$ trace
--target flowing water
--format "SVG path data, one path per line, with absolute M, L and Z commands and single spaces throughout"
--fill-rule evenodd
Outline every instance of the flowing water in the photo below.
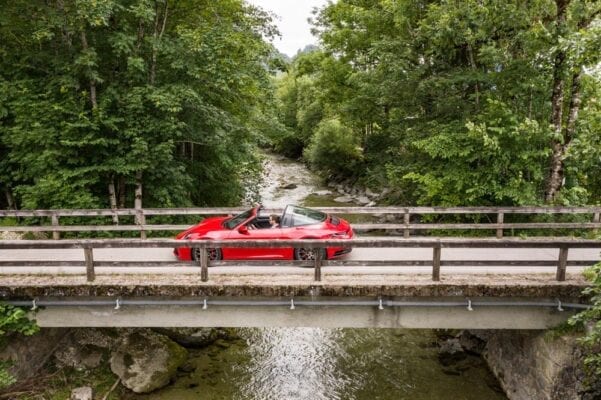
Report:
M 229 399 L 240 400 L 337 400 L 489 400 L 506 399 L 482 359 L 471 355 L 458 363 L 445 367 L 438 360 L 437 333 L 430 330 L 376 329 L 271 328 L 256 329 L 232 329 L 232 339 L 221 339 L 206 348 L 189 350 L 190 356 L 186 367 L 173 384 L 154 393 L 135 398 L 153 400 Z M 306 196 L 317 191 L 325 192 L 315 177 L 299 164 L 268 155 L 264 185 L 261 190 L 263 204 L 267 207 L 281 207 L 289 203 L 301 203 Z M 281 187 L 291 184 L 294 188 L 286 189 Z M 323 201 L 332 201 L 325 194 Z

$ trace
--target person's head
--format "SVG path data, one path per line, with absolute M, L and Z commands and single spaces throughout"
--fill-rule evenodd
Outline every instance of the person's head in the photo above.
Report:
M 276 225 L 280 223 L 280 216 L 273 214 L 269 216 L 269 223 L 272 225 Z

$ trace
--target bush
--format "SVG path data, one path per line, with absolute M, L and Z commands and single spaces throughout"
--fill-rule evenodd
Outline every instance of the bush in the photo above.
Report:
M 580 341 L 590 351 L 585 360 L 585 364 L 594 379 L 601 379 L 601 354 L 598 349 L 601 349 L 601 263 L 599 263 L 585 271 L 585 275 L 590 282 L 591 280 L 591 286 L 586 289 L 583 294 L 590 297 L 592 305 L 591 308 L 576 315 L 569 320 L 570 324 L 576 326 L 589 326 L 587 333 Z
M 357 142 L 358 142 L 351 129 L 345 126 L 338 119 L 329 119 L 321 122 L 318 126 L 316 131 L 304 153 L 304 157 L 312 168 L 329 176 L 342 177 L 351 177 L 356 176 L 361 169 L 363 158 L 362 151 Z
M 5 335 L 15 332 L 27 335 L 31 335 L 37 332 L 39 328 L 36 323 L 28 318 L 27 312 L 20 308 L 5 304 L 0 303 L 0 345 L 4 345 Z M 6 362 L 0 362 L 0 390 L 10 385 L 15 382 L 14 377 L 9 373 L 8 369 L 10 365 Z

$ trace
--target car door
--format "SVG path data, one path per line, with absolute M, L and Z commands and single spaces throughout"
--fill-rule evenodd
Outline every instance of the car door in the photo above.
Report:
M 281 259 L 286 258 L 288 252 L 283 248 L 264 246 L 266 247 L 252 248 L 235 248 L 223 249 L 229 253 L 223 257 L 225 258 L 234 259 Z M 229 239 L 236 240 L 259 240 L 274 241 L 282 238 L 282 228 L 247 229 L 241 228 L 243 229 L 233 229 L 229 236 Z

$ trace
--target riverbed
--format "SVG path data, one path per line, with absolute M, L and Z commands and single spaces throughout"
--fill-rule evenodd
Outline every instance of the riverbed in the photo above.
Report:
M 445 366 L 439 362 L 437 342 L 441 334 L 431 330 L 370 329 L 268 328 L 260 329 L 234 329 L 231 339 L 221 339 L 206 348 L 190 349 L 186 372 L 181 372 L 173 384 L 149 395 L 138 395 L 135 399 L 162 400 L 215 399 L 324 400 L 329 399 L 352 400 L 489 400 L 506 399 L 481 357 L 470 356 L 456 364 Z M 267 154 L 265 162 L 265 173 L 260 192 L 262 204 L 267 207 L 282 207 L 287 204 L 303 204 L 305 199 L 311 195 L 311 205 L 318 206 L 321 198 L 324 205 L 329 205 L 338 194 L 328 194 L 327 188 L 321 186 L 319 179 L 308 171 L 302 164 Z

